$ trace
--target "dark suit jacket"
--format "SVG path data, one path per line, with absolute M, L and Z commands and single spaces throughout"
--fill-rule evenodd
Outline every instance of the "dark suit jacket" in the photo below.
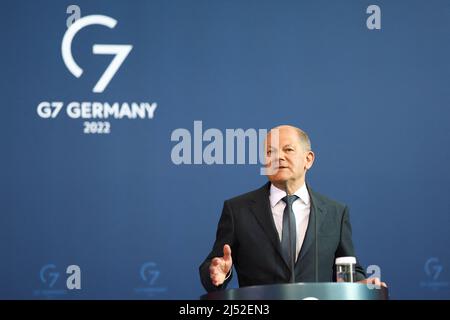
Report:
M 289 283 L 291 271 L 288 263 L 283 259 L 279 237 L 275 226 L 269 201 L 270 183 L 256 190 L 225 201 L 221 217 L 218 226 L 215 243 L 212 250 L 200 267 L 200 276 L 203 285 L 208 292 L 225 288 L 231 277 L 221 286 L 217 287 L 212 284 L 209 274 L 209 266 L 213 257 L 223 257 L 223 246 L 227 244 L 231 245 L 233 264 L 238 276 L 239 286 L 246 286 L 283 283 Z M 335 272 L 334 263 L 336 257 L 349 256 L 355 256 L 351 235 L 351 228 L 347 206 L 329 199 L 311 190 L 307 184 L 311 200 L 311 208 L 308 225 L 304 241 L 295 265 L 295 282 L 315 282 L 315 219 L 317 219 L 318 241 L 318 282 L 335 282 Z M 356 280 L 361 280 L 365 278 L 364 269 L 357 263 L 356 270 Z

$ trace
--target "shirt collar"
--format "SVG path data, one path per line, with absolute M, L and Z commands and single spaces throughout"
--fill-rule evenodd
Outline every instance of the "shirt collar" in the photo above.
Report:
M 270 189 L 270 197 L 269 195 L 270 202 L 272 209 L 283 197 L 287 196 L 285 191 L 278 188 L 273 184 L 271 184 Z M 294 192 L 294 194 L 298 196 L 302 201 L 305 205 L 309 205 L 310 201 L 310 197 L 305 183 L 299 189 Z

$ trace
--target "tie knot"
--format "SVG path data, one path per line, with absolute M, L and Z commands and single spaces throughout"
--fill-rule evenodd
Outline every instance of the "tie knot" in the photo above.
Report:
M 296 195 L 288 195 L 282 198 L 282 199 L 286 204 L 291 205 L 292 205 L 294 201 L 296 201 L 299 197 Z

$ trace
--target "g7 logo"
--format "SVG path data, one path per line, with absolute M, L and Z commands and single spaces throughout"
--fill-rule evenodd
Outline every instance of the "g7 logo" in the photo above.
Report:
M 425 269 L 425 273 L 434 280 L 437 280 L 439 276 L 443 269 L 443 268 L 442 264 L 439 263 L 439 259 L 434 257 L 432 258 L 431 258 L 426 261 L 424 269 Z
M 63 60 L 66 66 L 73 75 L 78 78 L 82 75 L 83 69 L 78 66 L 73 57 L 71 48 L 74 37 L 81 29 L 91 25 L 101 25 L 112 29 L 116 26 L 117 22 L 115 19 L 104 15 L 88 15 L 77 20 L 67 28 L 62 41 L 61 49 Z M 103 92 L 118 70 L 134 46 L 130 45 L 121 45 L 99 44 L 93 44 L 93 54 L 111 54 L 115 56 L 98 81 L 93 89 L 93 92 L 98 93 Z
M 153 285 L 158 278 L 160 274 L 160 271 L 156 269 L 156 263 L 150 262 L 146 262 L 148 263 L 145 263 L 141 266 L 140 273 L 142 280 L 151 286 Z

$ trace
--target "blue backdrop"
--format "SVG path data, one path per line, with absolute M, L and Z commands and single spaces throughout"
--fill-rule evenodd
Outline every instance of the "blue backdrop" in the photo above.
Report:
M 211 248 L 224 200 L 262 185 L 266 178 L 259 175 L 260 165 L 174 164 L 170 156 L 175 143 L 170 136 L 177 127 L 193 132 L 194 120 L 202 121 L 203 129 L 267 128 L 286 123 L 302 127 L 310 136 L 317 159 L 307 178 L 314 189 L 349 205 L 356 251 L 363 265 L 378 265 L 394 299 L 450 298 L 450 217 L 450 137 L 449 130 L 450 108 L 450 1 L 316 1 L 214 0 L 96 1 L 1 1 L 0 19 L 1 45 L 1 106 L 0 299 L 119 299 L 195 299 L 203 293 L 197 269 Z M 76 119 L 68 117 L 67 106 L 71 102 L 141 102 L 158 103 L 152 119 Z M 115 29 L 94 25 L 79 30 L 72 43 L 73 58 L 85 73 L 78 79 L 71 74 L 61 57 L 61 43 L 72 13 L 66 9 L 76 3 L 83 17 L 96 14 L 117 19 Z M 95 94 L 92 89 L 114 56 L 92 54 L 93 44 L 130 44 L 133 48 L 103 92 Z M 37 110 L 42 101 L 63 102 L 62 110 L 53 119 L 40 116 Z M 381 29 L 368 29 L 366 8 L 373 3 L 381 9 Z M 81 271 L 81 289 L 68 289 L 66 267 L 77 264 Z M 110 134 L 85 133 L 84 121 L 109 121 Z

